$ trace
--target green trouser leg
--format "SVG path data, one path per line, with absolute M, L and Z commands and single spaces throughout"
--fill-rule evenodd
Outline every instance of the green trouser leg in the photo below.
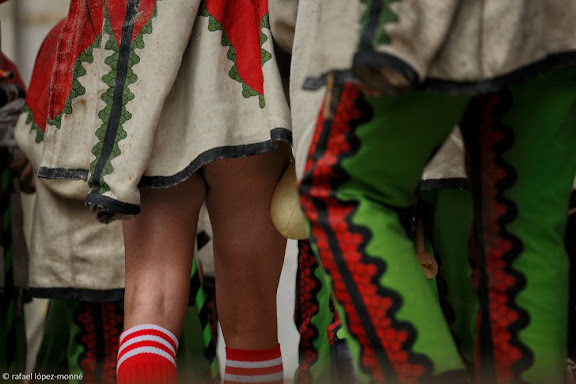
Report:
M 177 354 L 178 368 L 178 376 L 182 382 L 199 383 L 219 383 L 219 371 L 217 368 L 214 374 L 212 364 L 218 364 L 216 357 L 208 358 L 205 344 L 207 340 L 203 330 L 203 323 L 200 318 L 197 306 L 189 306 L 186 313 L 185 325 L 182 334 L 179 339 L 179 346 Z M 209 339 L 212 340 L 212 334 Z
M 366 98 L 350 84 L 332 93 L 332 113 L 323 113 L 312 142 L 304 178 L 300 187 L 302 205 L 311 224 L 311 242 L 330 278 L 341 316 L 349 331 L 349 340 L 364 382 L 393 383 L 466 382 L 464 367 L 433 290 L 423 274 L 415 252 L 414 244 L 407 235 L 399 219 L 400 215 L 414 206 L 422 170 L 433 152 L 449 134 L 465 109 L 468 99 L 415 92 L 399 97 Z
M 207 288 L 208 278 L 201 279 L 196 257 L 193 259 L 190 288 L 190 303 L 186 313 L 186 317 L 177 355 L 179 377 L 184 382 L 207 383 L 220 383 L 219 365 L 216 350 L 217 332 L 217 317 L 215 299 L 215 291 Z M 213 288 L 216 284 L 211 284 Z
M 299 241 L 298 266 L 296 284 L 296 298 L 294 320 L 300 335 L 299 350 L 299 366 L 295 376 L 296 384 L 331 383 L 331 365 L 329 336 L 327 330 L 333 320 L 333 314 L 330 310 L 330 288 L 324 283 L 325 275 L 310 248 L 308 241 Z
M 70 331 L 73 326 L 72 315 L 79 303 L 74 300 L 50 300 L 42 340 L 35 364 L 34 371 L 40 374 L 69 374 L 68 347 L 70 343 Z
M 122 330 L 122 323 L 125 315 L 120 302 L 91 302 L 72 300 L 54 299 L 50 301 L 44 334 L 34 369 L 38 374 L 55 374 L 76 375 L 70 379 L 61 383 L 87 383 L 110 384 L 116 382 L 116 358 L 118 354 L 118 339 Z
M 13 291 L 0 294 L 0 373 L 18 374 L 20 373 L 24 374 L 26 370 L 26 360 L 27 344 L 25 330 L 25 319 L 21 301 L 18 295 L 19 289 Z
M 459 349 L 465 360 L 471 364 L 474 360 L 475 326 L 475 316 L 478 309 L 478 302 L 470 280 L 471 270 L 468 259 L 468 238 L 472 223 L 473 210 L 470 191 L 464 190 L 458 190 L 445 189 L 437 191 L 434 214 L 434 233 L 433 244 L 436 255 L 440 260 L 439 272 L 446 284 L 446 298 L 453 313 L 453 320 L 450 325 L 456 338 Z
M 76 376 L 62 383 L 86 383 L 111 384 L 116 382 L 116 362 L 118 351 L 118 339 L 122 330 L 123 316 L 123 310 L 120 302 L 85 302 L 73 300 L 51 300 L 43 339 L 35 367 L 35 372 L 43 374 L 67 374 Z M 82 376 L 82 380 L 77 379 Z
M 299 366 L 295 375 L 295 383 L 300 384 L 316 383 L 325 384 L 355 384 L 356 375 L 346 342 L 347 333 L 334 307 L 330 294 L 329 284 L 326 283 L 326 274 L 319 264 L 310 247 L 309 241 L 299 241 L 298 266 L 296 282 L 296 298 L 294 318 L 296 326 L 300 334 L 299 349 Z
M 563 370 L 566 354 L 568 287 L 568 260 L 563 241 L 567 217 L 567 207 L 576 165 L 576 70 L 564 69 L 530 81 L 504 92 L 482 96 L 474 100 L 468 108 L 462 123 L 469 159 L 471 189 L 474 195 L 475 215 L 471 258 L 474 268 L 472 281 L 476 285 L 481 308 L 478 317 L 477 367 L 480 383 L 562 383 Z
M 573 191 L 571 200 L 570 209 L 574 210 L 569 217 L 565 235 L 565 241 L 570 261 L 570 284 L 569 307 L 569 323 L 568 346 L 568 355 L 573 361 L 576 360 L 576 191 Z

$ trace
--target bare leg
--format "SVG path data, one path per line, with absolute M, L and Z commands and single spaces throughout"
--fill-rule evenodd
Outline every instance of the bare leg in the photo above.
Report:
M 276 294 L 284 257 L 286 241 L 274 228 L 270 215 L 270 205 L 273 193 L 283 171 L 288 166 L 289 148 L 283 145 L 279 150 L 260 155 L 237 159 L 221 160 L 205 166 L 204 174 L 208 187 L 206 201 L 213 228 L 216 275 L 216 292 L 218 311 L 226 345 L 230 348 L 253 350 L 271 348 L 277 345 Z
M 137 217 L 123 223 L 126 260 L 125 329 L 142 324 L 154 324 L 164 327 L 177 336 L 181 334 L 188 298 L 191 266 L 198 215 L 206 193 L 205 183 L 198 174 L 184 182 L 167 190 L 142 190 L 142 213 Z

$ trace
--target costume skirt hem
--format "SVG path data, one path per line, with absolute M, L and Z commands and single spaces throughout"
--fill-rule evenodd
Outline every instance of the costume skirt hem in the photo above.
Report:
M 270 140 L 262 142 L 242 145 L 216 147 L 205 152 L 196 157 L 185 169 L 171 176 L 142 176 L 139 187 L 144 188 L 162 189 L 171 187 L 184 181 L 195 173 L 205 165 L 218 160 L 246 157 L 265 153 L 277 149 L 276 141 L 281 141 L 292 145 L 292 134 L 290 130 L 283 128 L 275 128 L 270 131 Z
M 36 298 L 59 299 L 72 299 L 81 301 L 96 302 L 101 302 L 122 301 L 124 298 L 124 289 L 122 288 L 105 290 L 97 290 L 67 287 L 63 287 L 61 288 L 29 288 L 28 292 L 30 296 Z
M 446 189 L 461 190 L 467 190 L 469 187 L 467 178 L 461 178 L 455 177 L 457 178 L 434 179 L 430 179 L 421 181 L 419 189 L 422 191 L 430 191 Z
M 280 141 L 292 144 L 292 134 L 290 130 L 283 128 L 275 128 L 270 131 L 270 140 L 250 144 L 215 147 L 197 156 L 186 168 L 171 176 L 142 176 L 139 187 L 144 188 L 165 189 L 181 183 L 190 177 L 205 165 L 218 160 L 245 157 L 266 153 L 277 148 L 276 142 Z M 118 219 L 127 219 L 140 213 L 140 206 L 122 201 L 100 194 L 96 191 L 91 191 L 86 198 L 86 204 L 92 206 L 92 210 L 99 221 L 106 224 Z M 41 167 L 39 174 L 42 178 L 55 179 L 88 180 L 88 171 L 80 169 L 69 169 Z
M 426 78 L 422 83 L 415 85 L 415 89 L 424 90 L 442 94 L 470 96 L 500 91 L 532 77 L 542 75 L 551 70 L 565 67 L 576 66 L 576 51 L 567 51 L 546 56 L 542 59 L 503 75 L 477 81 L 465 81 L 447 80 L 430 77 Z M 354 67 L 348 70 L 342 70 L 334 71 L 336 84 L 340 84 L 358 79 L 353 74 L 358 67 L 390 67 L 402 73 L 411 82 L 416 81 L 416 70 L 408 63 L 391 54 L 371 51 L 360 51 L 354 57 Z M 326 74 L 316 77 L 309 77 L 305 80 L 304 89 L 311 90 L 317 90 L 326 85 Z

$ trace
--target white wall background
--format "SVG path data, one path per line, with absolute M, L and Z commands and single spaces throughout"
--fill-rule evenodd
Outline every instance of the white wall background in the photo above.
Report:
M 0 36 L 2 51 L 17 63 L 25 83 L 28 83 L 32 72 L 35 58 L 45 36 L 56 23 L 66 16 L 69 0 L 12 0 L 0 5 L 0 19 L 1 31 Z M 278 294 L 278 309 L 279 337 L 284 357 L 285 375 L 287 382 L 291 379 L 298 363 L 297 350 L 299 336 L 293 322 L 295 278 L 297 262 L 297 249 L 296 242 L 290 241 L 288 248 Z M 29 328 L 29 337 L 32 345 L 40 339 L 40 333 L 36 330 L 42 323 L 31 308 L 26 314 L 36 325 Z M 218 349 L 221 356 L 221 362 L 224 363 L 224 345 L 219 345 Z M 42 303 L 38 312 L 41 316 L 44 312 Z M 28 212 L 32 201 L 27 200 Z M 27 217 L 31 217 L 28 213 Z
M 28 82 L 33 68 L 33 65 L 36 54 L 44 38 L 50 29 L 59 21 L 66 16 L 68 8 L 69 0 L 12 0 L 0 5 L 0 20 L 2 28 L 1 36 L 2 40 L 2 50 L 18 64 L 22 75 L 25 81 Z

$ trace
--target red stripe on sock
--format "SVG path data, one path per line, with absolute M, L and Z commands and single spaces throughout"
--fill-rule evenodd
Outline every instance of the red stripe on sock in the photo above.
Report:
M 146 328 L 127 334 L 125 332 L 131 332 L 130 329 L 123 333 L 124 337 L 119 347 L 118 363 L 117 384 L 177 384 L 178 381 L 175 360 L 177 345 L 171 337 L 171 333 L 167 330 Z M 151 336 L 159 338 L 167 343 L 165 344 L 158 340 L 150 340 Z M 133 340 L 138 337 L 142 337 L 144 340 L 136 341 Z M 138 351 L 138 348 L 147 348 L 147 350 Z M 133 356 L 126 354 L 135 353 Z M 169 346 L 169 345 L 173 347 L 173 351 Z M 134 344 L 126 345 L 131 342 Z
M 258 350 L 242 350 L 238 349 L 226 348 L 226 356 L 228 360 L 245 361 L 261 361 L 272 360 L 281 356 L 280 344 L 275 347 L 270 349 Z
M 118 361 L 127 353 L 137 348 L 144 347 L 152 347 L 160 349 L 164 351 L 174 358 L 175 358 L 175 351 L 170 350 L 169 348 L 162 344 L 156 341 L 150 340 L 145 340 L 138 342 L 134 343 L 124 348 L 118 355 Z
M 224 378 L 224 384 L 241 383 L 253 383 L 255 378 L 265 379 L 269 381 L 258 381 L 258 384 L 273 384 L 282 383 L 283 365 L 281 361 L 281 352 L 280 347 L 278 344 L 276 347 L 264 350 L 242 350 L 226 348 L 227 362 Z M 256 367 L 251 367 L 251 365 L 256 365 Z M 276 375 L 272 377 L 265 376 Z
M 122 344 L 136 337 L 150 335 L 157 336 L 162 338 L 168 342 L 177 350 L 177 345 L 171 337 L 166 333 L 159 330 L 153 329 L 142 329 L 144 330 L 139 330 L 126 335 L 122 341 Z M 127 333 L 125 332 L 122 334 L 124 335 Z M 129 329 L 127 332 L 131 331 Z

